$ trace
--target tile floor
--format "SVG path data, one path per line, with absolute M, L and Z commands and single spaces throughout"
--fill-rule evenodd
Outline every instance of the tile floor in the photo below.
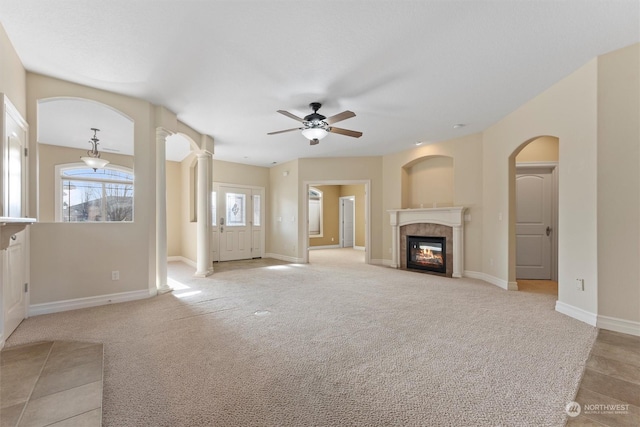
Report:
M 586 426 L 608 426 L 613 427 L 640 426 L 640 337 L 600 329 L 598 336 L 586 365 L 584 373 L 575 401 L 581 405 L 581 411 L 579 415 L 568 420 L 567 427 Z
M 56 341 L 54 342 L 42 342 L 7 348 L 0 352 L 0 426 L 4 427 L 27 426 L 31 427 L 42 426 L 69 427 L 74 426 L 90 427 L 101 425 L 102 411 L 103 367 L 103 344 Z

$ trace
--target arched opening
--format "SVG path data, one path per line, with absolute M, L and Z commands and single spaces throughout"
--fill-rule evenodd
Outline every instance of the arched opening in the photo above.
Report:
M 37 140 L 38 144 L 38 213 L 40 222 L 61 222 L 65 216 L 61 215 L 58 208 L 66 202 L 77 204 L 76 209 L 87 203 L 95 205 L 109 203 L 121 204 L 120 197 L 125 193 L 133 204 L 134 181 L 132 176 L 126 188 L 118 183 L 115 176 L 104 177 L 120 169 L 133 173 L 134 163 L 134 122 L 130 117 L 108 105 L 93 100 L 81 98 L 59 97 L 38 100 Z M 86 165 L 87 172 L 82 180 L 77 176 L 73 184 L 56 172 L 61 166 L 81 162 L 81 158 L 89 155 L 88 151 L 92 149 L 91 139 L 95 136 L 98 140 L 96 147 L 101 159 L 109 161 L 106 166 L 95 168 Z M 76 201 L 62 200 L 65 196 L 69 198 L 72 194 L 61 187 L 66 182 L 68 191 L 73 185 L 77 188 L 71 192 L 77 193 Z M 108 188 L 113 194 L 104 194 L 96 183 L 110 181 Z M 133 214 L 127 221 L 135 221 Z M 103 211 L 117 206 L 106 207 Z
M 540 136 L 529 140 L 518 147 L 509 158 L 509 282 L 517 284 L 517 290 L 558 295 L 558 199 L 559 181 L 558 177 L 559 159 L 559 141 L 557 137 L 549 136 Z

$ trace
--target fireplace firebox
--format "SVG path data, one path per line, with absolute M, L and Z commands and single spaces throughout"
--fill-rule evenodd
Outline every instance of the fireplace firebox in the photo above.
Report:
M 415 269 L 446 274 L 446 237 L 424 236 L 407 236 L 407 269 Z

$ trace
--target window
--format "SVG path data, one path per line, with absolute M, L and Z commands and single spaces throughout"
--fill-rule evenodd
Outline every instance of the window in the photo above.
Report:
M 237 226 L 246 226 L 246 212 L 245 207 L 246 195 L 238 193 L 226 193 L 226 225 L 230 227 Z
M 217 226 L 217 193 L 216 191 L 212 191 L 211 196 L 211 210 L 212 226 Z
M 311 187 L 309 189 L 309 208 L 308 212 L 309 232 L 309 237 L 323 237 L 323 213 L 322 200 L 323 194 L 321 190 Z
M 261 204 L 260 206 L 261 196 L 258 194 L 254 194 L 253 197 L 253 225 L 258 227 L 262 224 L 260 219 L 261 215 Z
M 81 165 L 60 165 L 56 167 L 59 195 L 56 201 L 57 208 L 56 219 L 59 222 L 133 222 L 133 207 L 134 177 L 131 169 L 111 165 L 96 171 L 83 164 Z

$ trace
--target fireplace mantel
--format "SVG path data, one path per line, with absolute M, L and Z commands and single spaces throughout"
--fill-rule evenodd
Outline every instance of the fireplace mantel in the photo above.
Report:
M 391 267 L 395 268 L 399 268 L 400 264 L 399 260 L 400 252 L 400 227 L 405 225 L 421 223 L 427 223 L 438 224 L 452 227 L 453 231 L 453 277 L 461 277 L 464 269 L 464 249 L 463 245 L 464 239 L 463 231 L 464 225 L 464 213 L 465 207 L 450 207 L 446 208 L 395 209 L 388 210 L 390 217 L 390 223 L 392 227 L 392 262 Z

